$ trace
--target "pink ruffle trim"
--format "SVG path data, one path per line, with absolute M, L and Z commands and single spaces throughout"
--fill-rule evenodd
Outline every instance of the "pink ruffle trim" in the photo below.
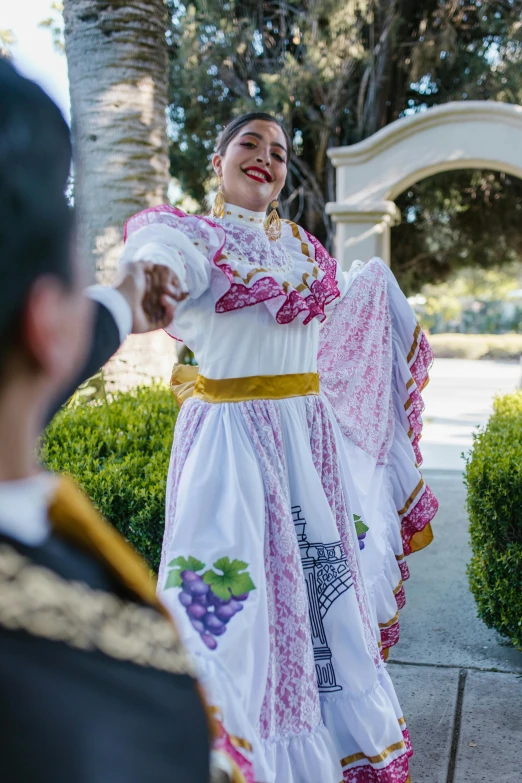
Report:
M 415 382 L 415 386 L 412 390 L 409 396 L 411 401 L 407 416 L 409 421 L 410 429 L 409 435 L 415 455 L 418 467 L 422 465 L 422 455 L 419 446 L 422 430 L 422 414 L 424 410 L 424 404 L 421 393 L 428 383 L 429 377 L 429 370 L 433 362 L 433 352 L 424 333 L 421 330 L 418 348 L 410 367 L 412 377 Z
M 403 608 L 405 606 L 406 602 L 406 597 L 405 590 L 403 585 L 401 585 L 401 587 L 399 591 L 395 594 L 396 603 L 399 610 Z
M 411 367 L 411 373 L 420 391 L 424 389 L 427 383 L 430 369 L 434 359 L 433 352 L 425 335 L 422 331 L 418 350 Z
M 423 426 L 422 415 L 425 408 L 421 392 L 427 385 L 429 378 L 429 370 L 433 362 L 433 353 L 425 335 L 420 328 L 414 339 L 412 349 L 415 350 L 410 366 L 410 371 L 414 384 L 409 394 L 410 404 L 407 411 L 407 416 L 410 428 L 409 436 L 413 447 L 418 468 L 422 463 L 422 456 L 419 446 Z M 401 528 L 404 552 L 407 556 L 412 553 L 410 542 L 414 534 L 420 532 L 431 522 L 438 510 L 438 501 L 429 487 L 425 485 L 421 491 L 420 497 L 416 500 L 415 504 L 402 519 Z M 415 343 L 418 339 L 418 345 L 415 349 Z M 403 564 L 399 564 L 402 572 Z
M 384 767 L 376 768 L 369 763 L 364 763 L 357 766 L 353 766 L 343 771 L 343 783 L 407 783 L 409 776 L 409 766 L 408 759 L 413 755 L 408 730 L 403 728 L 403 735 L 405 746 L 405 751 L 403 755 L 393 760 Z
M 302 324 L 307 324 L 317 316 L 322 322 L 325 318 L 325 307 L 341 295 L 336 280 L 336 263 L 329 255 L 316 238 L 304 232 L 314 248 L 316 265 L 325 274 L 322 278 L 314 281 L 302 294 L 294 289 L 286 293 L 283 285 L 271 276 L 264 277 L 251 284 L 237 283 L 232 267 L 224 260 L 219 252 L 213 257 L 213 263 L 227 277 L 230 287 L 217 301 L 215 307 L 217 313 L 223 313 L 279 298 L 283 299 L 275 314 L 275 320 L 282 325 L 290 323 L 302 313 L 306 314 Z
M 439 504 L 435 496 L 429 487 L 425 484 L 420 497 L 413 508 L 403 517 L 401 527 L 404 552 L 408 556 L 412 551 L 410 543 L 413 535 L 423 530 L 432 520 L 437 512 Z
M 403 581 L 409 580 L 410 576 L 409 568 L 407 563 L 404 559 L 398 562 L 398 563 L 401 574 Z
M 388 627 L 380 629 L 380 634 L 382 649 L 390 648 L 391 647 L 398 643 L 400 636 L 400 624 L 398 618 L 394 624 Z
M 215 751 L 221 752 L 234 762 L 243 776 L 246 783 L 255 783 L 254 772 L 253 765 L 239 751 L 232 742 L 230 737 L 219 720 L 214 722 L 218 729 L 218 735 L 214 740 L 212 747 Z

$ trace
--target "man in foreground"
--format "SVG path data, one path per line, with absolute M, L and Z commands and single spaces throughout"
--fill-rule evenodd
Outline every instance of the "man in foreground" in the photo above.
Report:
M 70 132 L 56 106 L 36 85 L 20 77 L 8 63 L 0 63 L 0 530 L 0 779 L 6 783 L 74 781 L 86 783 L 209 783 L 209 732 L 205 707 L 175 628 L 156 599 L 155 590 L 140 559 L 99 515 L 71 481 L 43 472 L 36 462 L 36 442 L 49 413 L 79 376 L 97 368 L 98 358 L 88 356 L 93 304 L 84 296 L 81 268 L 72 251 L 73 218 L 63 193 L 70 166 Z M 149 286 L 155 267 L 144 263 L 124 272 L 109 310 L 120 297 L 120 326 L 129 312 L 136 329 L 156 328 L 172 321 L 176 296 L 173 279 Z M 97 311 L 98 321 L 106 305 L 100 304 Z

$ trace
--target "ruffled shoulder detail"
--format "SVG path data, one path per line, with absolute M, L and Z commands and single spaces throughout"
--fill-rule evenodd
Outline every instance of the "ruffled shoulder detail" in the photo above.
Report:
M 206 217 L 195 215 L 188 215 L 181 210 L 169 205 L 160 205 L 142 211 L 134 215 L 125 223 L 124 230 L 125 243 L 130 235 L 147 226 L 154 224 L 163 224 L 180 231 L 187 236 L 200 251 L 211 258 L 220 253 L 225 244 L 226 234 L 222 227 L 214 223 Z
M 315 318 L 325 320 L 327 307 L 336 302 L 341 297 L 338 279 L 341 273 L 336 261 L 332 259 L 316 239 L 292 222 L 283 220 L 283 233 L 280 242 L 288 258 L 288 264 L 282 267 L 256 265 L 250 261 L 237 258 L 227 252 L 226 247 L 214 261 L 217 268 L 223 273 L 223 277 L 216 280 L 212 288 L 216 296 L 216 312 L 227 312 L 263 302 L 278 324 L 288 324 L 297 318 L 305 325 Z
M 227 224 L 218 224 L 205 217 L 187 215 L 180 210 L 167 205 L 163 205 L 145 210 L 132 217 L 125 225 L 124 234 L 125 240 L 132 233 L 152 223 L 163 223 L 183 232 L 202 253 L 206 255 L 213 268 L 210 285 L 217 313 L 224 313 L 263 303 L 279 324 L 287 324 L 297 319 L 305 325 L 315 318 L 323 321 L 331 307 L 340 300 L 344 277 L 340 267 L 321 245 L 318 240 L 291 221 L 283 221 L 283 233 L 279 241 L 288 262 L 282 266 L 262 265 L 261 259 L 249 259 L 247 251 L 241 256 L 227 249 Z

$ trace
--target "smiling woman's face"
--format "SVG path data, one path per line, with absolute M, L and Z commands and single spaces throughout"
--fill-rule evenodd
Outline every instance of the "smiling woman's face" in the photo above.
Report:
M 214 154 L 213 165 L 216 172 L 222 179 L 222 186 L 226 201 L 237 206 L 257 212 L 266 211 L 271 201 L 277 198 L 285 183 L 287 172 L 287 148 L 285 135 L 277 123 L 263 120 L 254 120 L 241 128 L 229 144 L 224 155 Z

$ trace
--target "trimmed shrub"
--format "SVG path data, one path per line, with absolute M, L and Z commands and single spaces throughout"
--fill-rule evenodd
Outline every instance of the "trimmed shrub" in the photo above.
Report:
M 42 438 L 41 457 L 43 464 L 51 471 L 68 474 L 79 483 L 98 509 L 146 559 L 154 571 L 158 570 L 164 526 L 165 488 L 174 428 L 178 410 L 171 392 L 167 387 L 155 385 L 115 394 L 102 401 L 87 402 L 79 401 L 61 410 L 53 420 Z
M 510 639 L 516 647 L 522 648 L 522 393 L 514 393 L 495 400 L 494 412 L 487 425 L 475 438 L 474 447 L 466 468 L 467 502 L 470 524 L 472 558 L 468 568 L 470 587 L 476 601 L 479 616 L 487 625 Z

